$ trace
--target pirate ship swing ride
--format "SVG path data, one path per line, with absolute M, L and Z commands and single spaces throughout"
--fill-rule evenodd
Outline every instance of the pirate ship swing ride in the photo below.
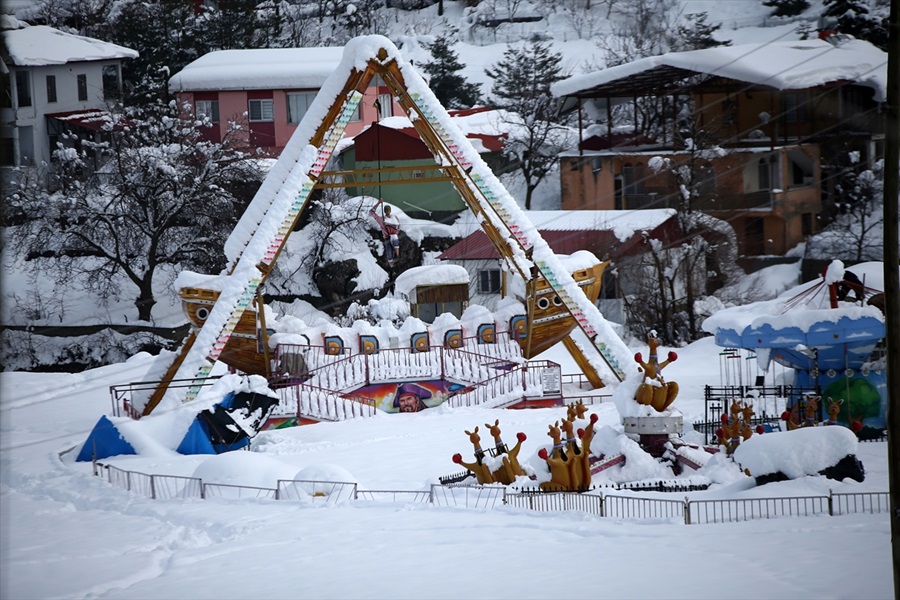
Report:
M 510 329 L 527 360 L 561 341 L 594 387 L 618 383 L 626 378 L 621 366 L 631 361 L 628 349 L 595 307 L 606 262 L 569 272 L 551 250 L 521 210 L 447 114 L 419 74 L 402 59 L 396 47 L 382 36 L 365 36 L 348 42 L 341 64 L 323 86 L 293 136 L 227 242 L 225 250 L 231 264 L 227 274 L 214 277 L 197 275 L 180 278 L 182 304 L 193 326 L 165 374 L 138 411 L 148 416 L 164 398 L 191 401 L 218 360 L 245 374 L 272 377 L 272 364 L 260 291 L 317 188 L 359 186 L 358 181 L 373 177 L 372 169 L 355 172 L 326 170 L 337 142 L 373 78 L 379 77 L 409 116 L 423 143 L 431 152 L 438 168 L 453 184 L 501 256 L 508 274 L 524 282 L 524 314 L 510 320 Z M 583 331 L 590 343 L 577 343 L 572 335 L 577 328 Z M 194 382 L 192 386 L 171 386 L 172 381 Z

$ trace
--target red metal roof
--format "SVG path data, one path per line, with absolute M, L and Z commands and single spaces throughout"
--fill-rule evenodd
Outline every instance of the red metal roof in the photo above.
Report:
M 380 159 L 389 161 L 433 159 L 433 155 L 419 137 L 417 130 L 413 127 L 401 128 L 395 128 L 384 126 L 377 122 L 353 138 L 356 151 L 356 161 L 361 162 L 374 162 Z M 494 135 L 475 133 L 467 133 L 467 138 L 480 140 L 485 149 L 491 152 L 497 152 L 503 150 L 505 135 Z
M 623 241 L 619 240 L 613 230 L 582 230 L 576 231 L 554 230 L 538 230 L 555 254 L 571 254 L 579 250 L 589 250 L 601 260 L 610 260 L 640 254 L 645 251 L 644 237 L 638 232 Z M 437 257 L 441 260 L 476 260 L 499 259 L 500 255 L 482 230 L 478 230 L 451 247 Z M 682 238 L 681 231 L 676 219 L 670 218 L 649 232 L 649 238 L 661 240 L 666 247 L 680 243 Z
M 86 109 L 48 114 L 44 115 L 49 118 L 54 118 L 67 124 L 99 132 L 104 125 L 112 122 L 111 116 L 107 111 L 100 109 Z

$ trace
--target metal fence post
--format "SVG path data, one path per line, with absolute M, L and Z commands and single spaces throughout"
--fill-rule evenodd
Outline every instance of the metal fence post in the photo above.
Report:
M 599 495 L 600 501 L 599 500 L 600 508 L 600 514 L 601 518 L 606 516 L 605 505 L 605 497 L 602 491 Z
M 151 499 L 156 499 L 155 482 L 155 478 L 156 476 L 151 474 L 150 479 L 150 483 Z
M 827 497 L 828 512 L 829 516 L 834 516 L 833 505 L 833 490 L 829 489 L 828 499 Z
M 684 506 L 684 520 L 686 525 L 690 525 L 691 523 L 690 505 L 690 501 L 689 497 L 685 497 Z

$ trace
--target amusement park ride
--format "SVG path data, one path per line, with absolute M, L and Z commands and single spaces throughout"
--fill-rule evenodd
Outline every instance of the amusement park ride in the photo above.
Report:
M 682 414 L 671 407 L 679 391 L 677 383 L 663 379 L 662 370 L 679 357 L 672 351 L 661 361 L 655 331 L 648 336 L 649 357 L 631 353 L 595 306 L 605 263 L 568 270 L 443 109 L 418 72 L 403 61 L 396 47 L 383 36 L 364 36 L 348 42 L 340 65 L 321 89 L 291 139 L 227 241 L 224 252 L 231 264 L 224 275 L 212 276 L 184 273 L 179 278 L 181 299 L 193 327 L 159 382 L 146 383 L 144 401 L 126 403 L 133 418 L 150 415 L 157 407 L 174 408 L 194 399 L 208 382 L 214 363 L 221 361 L 262 386 L 201 412 L 176 451 L 187 454 L 220 452 L 244 447 L 267 419 L 273 407 L 284 403 L 286 385 L 296 401 L 294 425 L 300 418 L 303 381 L 278 381 L 271 352 L 261 289 L 318 188 L 356 186 L 379 175 L 377 170 L 328 171 L 332 154 L 371 80 L 378 76 L 390 90 L 433 155 L 440 180 L 451 180 L 501 257 L 508 274 L 524 283 L 523 312 L 510 318 L 508 348 L 515 348 L 515 360 L 530 359 L 561 341 L 594 388 L 610 384 L 623 427 L 613 446 L 596 435 L 598 418 L 581 403 L 570 405 L 566 417 L 547 426 L 553 445 L 536 453 L 547 464 L 542 481 L 520 457 L 525 434 L 520 432 L 511 450 L 501 439 L 499 420 L 483 424 L 494 440 L 494 448 L 482 449 L 478 426 L 467 432 L 475 454 L 472 463 L 455 454 L 453 462 L 466 468 L 459 481 L 474 479 L 479 484 L 515 484 L 530 479 L 542 491 L 587 491 L 593 476 L 624 463 L 632 447 L 662 462 L 671 461 L 672 473 L 695 472 L 723 446 L 727 455 L 751 451 L 753 404 L 736 400 L 722 417 L 718 447 L 702 447 L 684 442 Z M 769 331 L 778 317 L 737 330 L 730 323 L 716 331 L 716 342 L 732 348 L 772 348 L 770 355 L 819 377 L 819 367 L 829 367 L 828 378 L 839 365 L 848 379 L 859 371 L 867 380 L 880 375 L 845 358 L 851 354 L 865 360 L 883 334 L 883 321 L 864 309 L 845 309 L 843 330 L 817 324 L 802 332 L 793 321 L 789 330 L 800 337 L 785 342 L 783 332 Z M 93 460 L 122 452 L 123 439 L 113 423 L 103 418 L 82 448 L 78 460 Z M 432 393 L 411 380 L 396 386 L 393 408 L 415 413 Z M 845 394 L 830 401 L 828 425 L 839 422 L 842 404 L 848 412 L 854 401 L 847 381 Z M 835 437 L 833 432 L 813 431 L 816 398 L 805 402 L 807 438 Z M 480 383 L 490 378 L 485 372 L 512 370 L 512 359 L 486 365 L 474 360 Z M 822 349 L 815 362 L 807 364 L 797 348 L 814 347 L 817 339 Z M 377 338 L 367 347 L 360 338 L 360 359 L 379 353 Z M 256 418 L 250 432 L 230 418 L 228 411 L 241 411 L 241 422 Z M 447 349 L 459 349 L 461 334 L 442 338 Z M 408 349 L 391 348 L 408 356 L 421 352 L 413 339 Z M 322 356 L 342 353 L 342 345 L 333 353 L 323 333 Z M 829 349 L 844 350 L 832 369 Z M 365 386 L 369 386 L 370 363 L 365 362 Z M 425 350 L 430 350 L 428 331 L 423 337 Z M 833 323 L 833 315 L 825 315 L 821 323 Z M 439 359 L 443 384 L 445 360 Z M 245 433 L 233 439 L 221 433 Z M 837 381 L 832 382 L 835 394 L 841 391 Z
M 357 172 L 327 171 L 334 150 L 372 78 L 379 76 L 409 117 L 443 174 L 456 188 L 503 259 L 507 270 L 525 282 L 525 318 L 517 319 L 514 329 L 526 360 L 561 341 L 595 388 L 625 380 L 624 366 L 632 359 L 626 346 L 594 305 L 605 263 L 573 274 L 565 269 L 532 224 L 449 117 L 419 74 L 402 59 L 396 47 L 381 35 L 356 38 L 347 44 L 342 62 L 318 94 L 295 133 L 228 240 L 225 249 L 230 265 L 227 276 L 197 277 L 179 291 L 193 327 L 162 378 L 140 410 L 142 415 L 149 415 L 165 397 L 176 396 L 182 402 L 192 400 L 217 360 L 245 373 L 271 377 L 272 370 L 260 291 L 317 188 L 358 186 L 360 181 L 378 175 L 371 169 Z M 578 327 L 592 344 L 578 344 L 571 335 Z M 189 381 L 189 386 L 171 386 L 172 381 Z

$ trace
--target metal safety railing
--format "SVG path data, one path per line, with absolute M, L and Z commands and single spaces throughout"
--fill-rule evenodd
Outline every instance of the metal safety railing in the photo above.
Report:
M 94 474 L 103 475 L 111 485 L 152 499 L 169 500 L 202 499 L 220 499 L 295 501 L 331 505 L 349 502 L 382 502 L 431 504 L 436 506 L 487 509 L 506 507 L 542 512 L 581 511 L 598 517 L 631 520 L 657 520 L 682 522 L 687 525 L 725 523 L 773 518 L 888 513 L 890 509 L 888 492 L 829 493 L 829 495 L 757 498 L 693 499 L 686 497 L 682 500 L 631 495 L 607 494 L 593 490 L 585 493 L 528 491 L 512 492 L 500 485 L 431 485 L 429 490 L 359 490 L 356 483 L 303 480 L 277 480 L 275 488 L 266 488 L 204 482 L 198 478 L 167 475 L 149 474 L 121 469 L 113 465 L 94 462 Z

